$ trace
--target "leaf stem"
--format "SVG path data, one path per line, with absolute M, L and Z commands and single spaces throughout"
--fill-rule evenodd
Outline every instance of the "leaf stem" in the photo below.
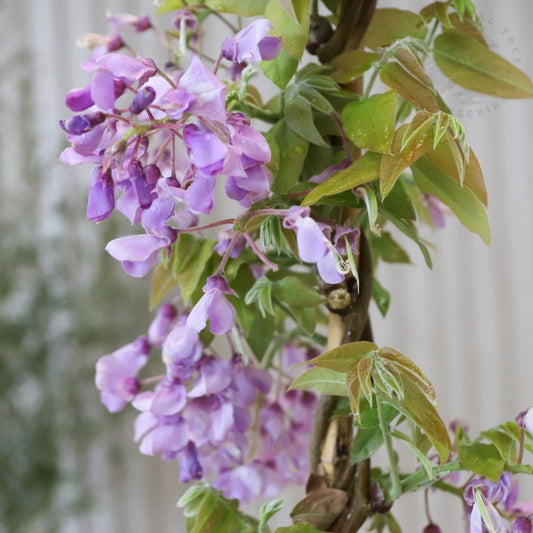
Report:
M 383 436 L 387 454 L 390 465 L 390 476 L 392 487 L 390 498 L 394 500 L 401 494 L 400 476 L 399 475 L 398 464 L 395 452 L 393 448 L 389 425 L 385 417 L 383 407 L 382 401 L 379 394 L 375 394 L 379 423 Z

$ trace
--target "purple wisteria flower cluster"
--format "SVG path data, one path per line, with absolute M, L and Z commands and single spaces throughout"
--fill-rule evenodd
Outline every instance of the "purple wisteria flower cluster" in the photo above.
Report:
M 178 460 L 181 482 L 206 478 L 228 497 L 248 501 L 264 496 L 275 496 L 287 484 L 304 482 L 307 475 L 307 455 L 301 453 L 316 404 L 316 394 L 306 391 L 285 391 L 288 383 L 286 378 L 280 377 L 274 387 L 272 374 L 252 364 L 245 364 L 239 355 L 227 360 L 205 352 L 197 331 L 189 326 L 191 316 L 181 315 L 173 304 L 162 305 L 147 334 L 111 354 L 101 357 L 97 363 L 96 384 L 101 393 L 102 402 L 112 412 L 120 411 L 130 402 L 139 412 L 135 424 L 135 438 L 142 454 L 161 455 L 164 460 Z M 139 373 L 147 362 L 151 351 L 160 349 L 166 373 L 159 376 L 139 378 Z M 282 359 L 286 367 L 307 360 L 308 349 L 286 344 Z M 153 390 L 146 388 L 155 383 Z

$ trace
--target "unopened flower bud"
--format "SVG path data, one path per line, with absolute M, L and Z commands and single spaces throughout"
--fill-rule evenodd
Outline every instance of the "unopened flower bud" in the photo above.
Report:
M 107 44 L 107 51 L 111 53 L 120 50 L 124 45 L 125 44 L 123 40 L 119 34 L 115 34 L 115 35 L 110 36 L 109 40 Z
M 80 112 L 85 110 L 94 105 L 91 95 L 91 85 L 83 88 L 75 88 L 69 91 L 66 96 L 65 103 L 68 108 L 72 111 L 76 112 Z
M 81 135 L 93 129 L 97 125 L 102 123 L 105 119 L 105 115 L 99 111 L 94 113 L 89 113 L 81 115 L 76 115 L 68 119 L 59 121 L 61 128 L 68 133 L 74 135 Z
M 148 106 L 154 101 L 156 94 L 155 90 L 151 86 L 147 86 L 140 89 L 135 95 L 129 107 L 129 111 L 133 114 L 138 114 L 147 109 Z
M 423 533 L 441 533 L 441 530 L 439 526 L 433 523 L 430 523 L 424 528 Z

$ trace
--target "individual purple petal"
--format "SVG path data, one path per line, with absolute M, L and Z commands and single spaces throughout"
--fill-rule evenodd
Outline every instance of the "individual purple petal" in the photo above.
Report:
M 231 140 L 231 144 L 238 148 L 241 153 L 249 163 L 245 165 L 245 168 L 256 165 L 258 163 L 268 163 L 271 158 L 271 150 L 264 136 L 254 128 L 248 125 L 237 125 L 229 127 Z
M 169 245 L 169 239 L 145 234 L 120 237 L 109 242 L 105 249 L 113 257 L 121 262 L 124 269 L 127 273 L 134 277 L 142 277 L 147 274 L 156 263 L 158 258 L 159 251 Z
M 179 479 L 181 483 L 185 483 L 193 479 L 200 480 L 203 475 L 203 470 L 198 458 L 197 450 L 193 441 L 189 441 L 185 447 L 178 453 L 179 469 Z
M 139 448 L 140 452 L 146 455 L 153 455 L 168 452 L 177 452 L 184 448 L 187 444 L 189 437 L 186 423 L 181 420 L 177 422 L 160 424 L 147 433 L 142 440 Z
M 214 133 L 203 131 L 195 125 L 189 124 L 184 128 L 183 137 L 184 143 L 187 149 L 190 160 L 203 174 L 213 176 L 219 173 L 223 167 L 227 152 L 226 146 Z
M 234 424 L 233 409 L 233 404 L 226 402 L 221 405 L 219 409 L 213 412 L 211 416 L 211 421 L 209 437 L 213 445 L 217 445 L 225 439 L 227 434 Z
M 214 201 L 215 179 L 211 177 L 197 177 L 186 191 L 184 200 L 188 208 L 194 213 L 199 213 L 208 214 L 213 209 Z
M 139 442 L 143 436 L 156 427 L 158 423 L 157 417 L 150 412 L 141 412 L 136 418 L 134 425 L 134 441 Z
M 124 14 L 110 14 L 106 17 L 107 21 L 117 33 L 129 29 L 133 29 L 137 34 L 145 31 L 151 27 L 151 22 L 149 16 L 145 14 L 138 15 Z
M 183 89 L 196 97 L 190 107 L 189 112 L 195 115 L 220 122 L 224 122 L 226 117 L 225 106 L 225 85 L 210 71 L 204 66 L 202 62 L 197 56 L 194 55 L 189 66 L 180 79 L 178 87 Z
M 511 533 L 532 533 L 533 530 L 533 526 L 530 518 L 526 517 L 520 517 L 512 522 L 512 526 Z
M 122 54 L 116 53 L 111 53 L 100 57 L 96 61 L 96 65 L 102 69 L 107 71 L 117 78 L 120 78 L 126 82 L 132 84 L 137 81 L 141 87 L 147 79 L 155 74 L 157 69 L 153 60 L 139 56 L 135 58 Z M 88 61 L 81 64 L 89 70 L 93 69 Z
M 112 73 L 105 69 L 98 69 L 94 75 L 91 86 L 91 97 L 97 107 L 103 111 L 112 111 L 116 100 L 114 78 Z
M 171 380 L 164 378 L 156 388 L 150 411 L 156 415 L 171 415 L 176 414 L 182 410 L 186 403 L 187 397 L 187 393 L 184 386 L 173 380 Z
M 523 422 L 524 426 L 529 432 L 533 434 L 533 408 L 530 408 L 525 414 L 523 418 Z
M 150 232 L 154 232 L 159 228 L 160 228 L 174 215 L 175 209 L 175 201 L 171 198 L 165 198 L 157 197 L 151 204 L 149 208 L 143 210 L 141 216 L 141 223 L 144 229 Z
M 66 96 L 65 103 L 70 110 L 74 112 L 80 112 L 86 110 L 95 104 L 91 96 L 91 84 L 83 88 L 75 88 L 69 91 Z
M 347 254 L 346 243 L 345 239 L 347 239 L 351 250 L 354 254 L 359 254 L 357 246 L 360 234 L 359 228 L 354 228 L 341 226 L 337 228 L 335 235 L 335 240 L 334 244 L 336 249 L 341 255 L 346 256 Z
M 327 253 L 316 262 L 318 272 L 322 280 L 330 284 L 335 284 L 340 283 L 344 280 L 344 276 L 338 272 L 337 267 L 337 262 L 333 253 L 330 249 Z
M 262 494 L 263 478 L 258 469 L 251 465 L 241 465 L 236 468 L 223 471 L 220 474 L 213 482 L 213 487 L 222 491 L 226 498 L 236 498 L 242 502 L 248 502 L 256 499 Z
M 424 194 L 424 202 L 427 208 L 431 221 L 434 227 L 439 228 L 443 228 L 446 222 L 446 218 L 451 212 L 449 208 L 437 198 L 435 196 L 428 194 Z
M 103 155 L 101 154 L 96 155 L 92 154 L 87 155 L 81 154 L 72 147 L 68 147 L 60 154 L 59 161 L 64 164 L 71 165 L 85 164 L 89 163 L 94 164 L 101 164 L 103 160 Z
M 181 317 L 177 324 L 172 328 L 164 342 L 162 352 L 162 357 L 165 364 L 169 366 L 176 365 L 186 365 L 190 366 L 195 364 L 200 359 L 202 352 L 202 345 L 199 339 L 198 333 L 193 329 L 187 325 L 184 319 Z
M 196 96 L 183 88 L 179 87 L 176 89 L 172 89 L 165 93 L 160 99 L 158 103 L 163 107 L 168 117 L 177 120 L 181 119 L 185 112 L 188 112 L 191 106 L 196 100 Z
M 162 347 L 167 338 L 178 315 L 178 312 L 175 306 L 167 302 L 162 305 L 159 309 L 156 316 L 149 327 L 148 332 L 148 338 L 151 344 L 155 346 Z
M 229 246 L 234 240 L 236 233 L 231 227 L 220 232 L 219 231 L 217 244 L 215 246 L 215 251 L 221 256 L 223 256 Z M 233 244 L 233 247 L 230 253 L 230 258 L 237 258 L 240 254 L 246 244 L 245 238 L 241 235 L 240 235 Z
M 125 188 L 125 191 L 116 202 L 116 209 L 126 216 L 132 225 L 140 222 L 142 214 L 142 210 L 139 204 L 137 194 L 132 184 L 128 181 L 127 183 L 120 185 Z
M 87 218 L 94 222 L 99 222 L 109 217 L 113 210 L 115 205 L 114 184 L 111 175 L 111 171 L 102 172 L 102 167 L 98 166 L 93 169 L 90 179 L 90 186 L 87 207 Z
M 272 60 L 276 58 L 279 54 L 281 50 L 281 39 L 278 37 L 271 37 L 267 36 L 262 39 L 258 44 L 261 60 Z
M 208 307 L 210 306 L 214 296 L 211 292 L 203 295 L 193 308 L 189 314 L 187 318 L 187 326 L 194 330 L 198 332 L 202 330 L 206 327 L 208 317 L 207 314 Z
M 233 413 L 233 419 L 235 430 L 244 433 L 250 426 L 252 422 L 252 415 L 249 409 L 241 407 L 234 406 Z
M 298 251 L 301 260 L 305 262 L 314 263 L 318 261 L 327 253 L 328 249 L 325 243 L 324 236 L 317 223 L 310 217 L 304 217 L 298 221 L 296 231 Z
M 80 115 L 76 115 L 64 120 L 60 120 L 60 125 L 63 130 L 72 135 L 81 135 L 91 130 L 96 126 L 102 123 L 106 117 L 102 112 L 95 112 L 93 113 L 87 113 Z
M 221 335 L 230 330 L 234 323 L 236 318 L 236 311 L 232 304 L 220 293 L 215 293 L 211 302 L 207 310 L 207 314 L 210 320 L 210 332 L 216 335 Z
M 185 22 L 185 27 L 186 31 L 196 32 L 198 27 L 198 20 L 189 10 L 185 9 L 181 9 L 177 11 L 176 10 L 173 22 L 174 27 L 179 33 L 182 29 L 182 21 Z
M 203 396 L 220 393 L 226 389 L 230 384 L 232 380 L 230 365 L 228 361 L 212 358 L 207 358 L 201 366 L 199 375 L 188 395 L 191 398 L 196 398 Z
M 323 182 L 336 172 L 339 170 L 342 170 L 348 167 L 352 162 L 348 159 L 341 160 L 342 161 L 327 168 L 319 174 L 312 177 L 308 181 L 319 184 Z

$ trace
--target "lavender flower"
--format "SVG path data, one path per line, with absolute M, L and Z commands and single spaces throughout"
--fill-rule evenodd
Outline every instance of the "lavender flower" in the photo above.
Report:
M 187 319 L 187 326 L 198 332 L 205 328 L 208 318 L 210 321 L 210 331 L 217 336 L 225 333 L 231 329 L 236 317 L 236 312 L 233 306 L 223 295 L 230 294 L 237 295 L 228 285 L 225 279 L 219 276 L 212 276 L 207 279 L 207 282 L 203 289 L 204 294 L 191 311 Z
M 281 47 L 281 41 L 279 37 L 273 37 L 269 36 L 271 30 L 273 26 L 267 19 L 259 19 L 254 21 L 240 31 L 233 37 L 229 37 L 222 43 L 222 56 L 231 61 L 239 63 L 256 63 L 262 60 L 272 60 L 279 54 Z
M 138 371 L 146 364 L 150 350 L 150 345 L 146 337 L 142 336 L 135 341 L 108 355 L 102 356 L 96 364 L 96 376 L 95 380 L 97 388 L 101 391 L 101 400 L 110 412 L 117 412 L 123 409 L 138 393 L 140 389 L 140 384 L 137 378 Z

